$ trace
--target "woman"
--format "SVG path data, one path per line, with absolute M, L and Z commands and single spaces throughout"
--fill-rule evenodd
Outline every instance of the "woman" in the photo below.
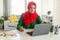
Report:
M 23 14 L 21 16 L 18 23 L 17 28 L 19 31 L 23 32 L 25 28 L 26 29 L 33 29 L 36 24 L 41 24 L 42 22 L 41 18 L 40 17 L 36 12 L 36 4 L 35 3 L 31 1 L 31 2 L 28 3 L 28 11 L 27 11 Z

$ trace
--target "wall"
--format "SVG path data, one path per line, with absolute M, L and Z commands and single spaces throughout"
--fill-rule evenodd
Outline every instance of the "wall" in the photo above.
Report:
M 3 0 L 0 0 L 0 17 L 3 16 Z
M 54 0 L 54 12 L 53 23 L 55 25 L 59 25 L 60 27 L 60 0 Z

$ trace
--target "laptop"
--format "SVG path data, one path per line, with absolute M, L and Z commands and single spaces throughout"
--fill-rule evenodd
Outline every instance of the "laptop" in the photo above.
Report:
M 52 24 L 37 24 L 36 26 L 35 24 L 34 30 L 31 32 L 27 32 L 27 34 L 29 34 L 31 36 L 35 36 L 47 34 L 49 33 L 50 29 L 52 26 Z

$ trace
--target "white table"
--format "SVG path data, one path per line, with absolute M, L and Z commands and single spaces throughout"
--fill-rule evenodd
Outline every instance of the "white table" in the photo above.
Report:
M 0 40 L 21 40 L 21 37 L 17 30 L 13 30 L 9 31 L 0 31 Z M 4 35 L 5 35 L 5 36 L 4 37 Z
M 50 33 L 45 35 L 33 36 L 31 36 L 27 34 L 22 32 L 21 34 L 20 32 L 21 38 L 21 40 L 60 40 L 60 35 L 55 35 L 54 33 Z
M 44 35 L 35 36 L 31 36 L 27 34 L 24 32 L 19 32 L 20 40 L 60 40 L 60 35 L 56 35 L 53 33 L 51 33 Z M 29 31 L 31 31 L 30 29 Z M 14 32 L 16 32 L 15 30 Z M 8 38 L 8 37 L 7 36 L 7 38 Z

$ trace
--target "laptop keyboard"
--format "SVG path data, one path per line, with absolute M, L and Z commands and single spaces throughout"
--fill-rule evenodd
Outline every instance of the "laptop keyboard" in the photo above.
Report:
M 33 31 L 31 32 L 25 32 L 28 34 L 32 36 Z

